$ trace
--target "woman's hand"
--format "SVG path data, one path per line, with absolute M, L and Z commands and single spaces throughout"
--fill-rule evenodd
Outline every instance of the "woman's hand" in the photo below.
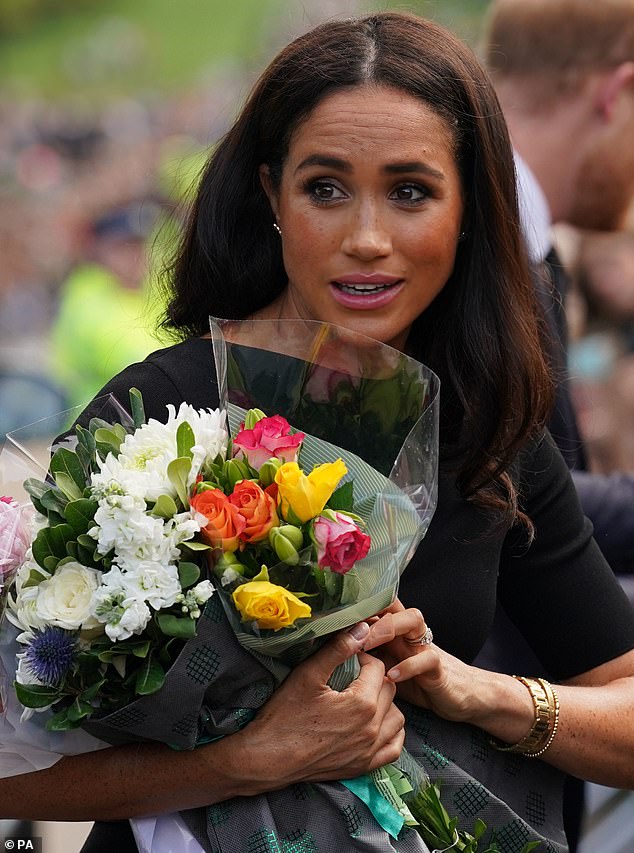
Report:
M 391 606 L 370 621 L 371 628 L 369 636 L 364 645 L 365 651 L 371 651 L 384 662 L 388 679 L 398 686 L 398 695 L 410 703 L 429 709 L 446 719 L 456 721 L 470 721 L 481 710 L 477 692 L 474 688 L 474 677 L 479 671 L 445 652 L 433 644 L 423 645 L 417 642 L 425 633 L 428 627 L 420 610 L 413 608 L 406 609 L 397 598 Z
M 245 779 L 245 794 L 281 788 L 298 781 L 321 781 L 351 778 L 393 761 L 400 755 L 404 740 L 404 717 L 393 703 L 396 686 L 385 677 L 385 665 L 377 658 L 361 651 L 369 632 L 367 624 L 361 623 L 350 631 L 342 632 L 332 639 L 320 650 L 294 669 L 249 725 L 230 739 L 234 747 L 243 751 L 245 768 L 249 767 L 252 778 Z M 327 684 L 334 669 L 354 654 L 358 654 L 361 667 L 360 675 L 342 692 L 333 691 Z

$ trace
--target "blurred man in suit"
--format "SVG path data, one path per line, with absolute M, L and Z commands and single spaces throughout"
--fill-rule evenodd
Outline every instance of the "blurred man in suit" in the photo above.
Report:
M 634 0 L 494 0 L 488 8 L 485 26 L 484 58 L 494 82 L 508 125 L 516 153 L 520 208 L 527 247 L 535 268 L 536 282 L 551 334 L 551 359 L 558 384 L 556 404 L 549 427 L 571 470 L 584 511 L 594 524 L 596 539 L 616 573 L 634 573 L 634 475 L 619 473 L 600 475 L 586 471 L 586 460 L 568 388 L 566 322 L 564 312 L 566 276 L 551 243 L 551 225 L 562 221 L 581 229 L 609 231 L 622 228 L 634 196 Z M 510 629 L 501 615 L 499 632 L 485 652 L 491 663 L 512 665 L 512 655 L 525 656 L 519 645 L 509 643 Z M 571 852 L 576 849 L 581 809 L 581 787 L 568 785 L 567 828 Z M 623 575 L 623 584 L 634 592 L 634 575 Z

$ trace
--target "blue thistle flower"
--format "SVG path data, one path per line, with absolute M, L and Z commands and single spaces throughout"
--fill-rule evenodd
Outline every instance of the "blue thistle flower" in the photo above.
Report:
M 74 633 L 55 626 L 48 626 L 42 629 L 34 631 L 34 636 L 25 654 L 25 658 L 35 676 L 44 684 L 51 687 L 55 687 L 60 685 L 74 661 L 77 647 L 77 638 Z

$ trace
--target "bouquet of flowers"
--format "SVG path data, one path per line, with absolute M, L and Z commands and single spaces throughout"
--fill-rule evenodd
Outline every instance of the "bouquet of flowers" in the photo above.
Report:
M 244 726 L 295 664 L 335 631 L 375 614 L 393 600 L 401 573 L 432 518 L 436 499 L 437 437 L 437 379 L 421 365 L 384 345 L 320 323 L 212 323 L 212 341 L 218 378 L 218 409 L 169 406 L 166 423 L 145 419 L 141 395 L 131 391 L 129 414 L 113 399 L 98 416 L 66 433 L 36 470 L 34 451 L 13 438 L 0 459 L 3 483 L 24 483 L 33 511 L 27 536 L 22 502 L 4 500 L 0 539 L 13 577 L 1 642 L 6 671 L 12 654 L 16 660 L 14 690 L 25 719 L 35 711 L 48 732 L 74 736 L 79 727 L 102 740 L 75 751 L 134 740 L 155 739 L 185 749 L 231 733 Z M 374 811 L 378 796 L 393 806 L 384 827 L 395 836 L 405 822 L 419 825 L 424 839 L 460 841 L 459 849 L 476 851 L 478 835 L 458 834 L 423 769 L 404 754 L 400 767 L 383 768 L 373 776 L 369 798 L 356 779 L 344 783 Z M 339 689 L 356 675 L 354 658 L 330 680 Z M 21 525 L 4 523 L 19 516 Z

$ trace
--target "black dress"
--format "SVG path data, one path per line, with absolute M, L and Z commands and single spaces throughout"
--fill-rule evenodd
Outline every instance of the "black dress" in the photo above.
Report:
M 592 538 L 592 527 L 583 515 L 568 470 L 560 454 L 547 433 L 521 451 L 516 464 L 521 506 L 535 525 L 535 538 L 530 545 L 522 529 L 492 529 L 486 514 L 460 496 L 450 473 L 441 462 L 437 509 L 427 534 L 401 578 L 399 596 L 405 605 L 420 608 L 433 629 L 436 644 L 466 662 L 472 662 L 488 637 L 498 600 L 528 642 L 545 671 L 555 680 L 564 680 L 591 669 L 634 648 L 634 611 Z M 166 404 L 186 401 L 196 408 L 216 407 L 218 399 L 210 340 L 192 339 L 153 353 L 142 363 L 130 366 L 107 384 L 100 394 L 113 393 L 125 407 L 130 386 L 142 391 L 147 416 L 166 421 Z M 112 834 L 120 824 L 98 824 L 84 851 L 113 850 Z M 93 402 L 80 419 L 85 423 L 97 407 Z M 582 642 L 592 625 L 593 642 Z M 123 836 L 115 844 L 124 851 Z

